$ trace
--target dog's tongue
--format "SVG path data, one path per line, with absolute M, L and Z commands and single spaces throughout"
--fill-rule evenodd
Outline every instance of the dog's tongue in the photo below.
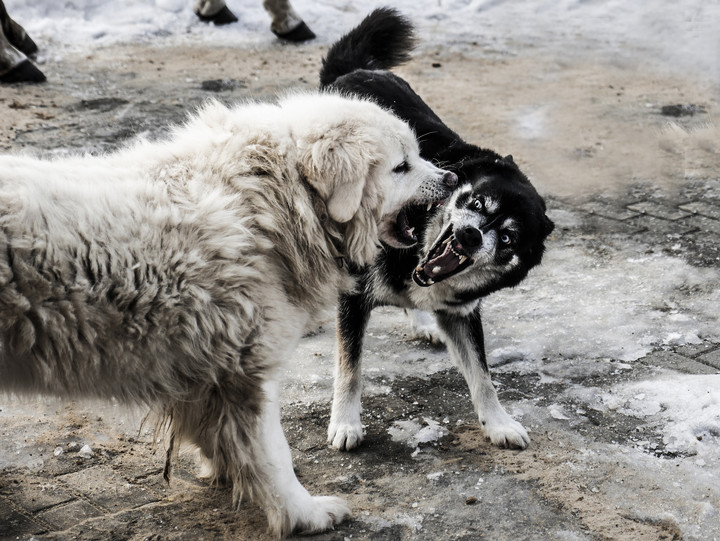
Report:
M 430 260 L 423 266 L 423 270 L 430 279 L 440 275 L 444 275 L 454 271 L 460 266 L 460 260 L 457 254 L 453 251 L 452 242 L 447 242 L 442 253 Z

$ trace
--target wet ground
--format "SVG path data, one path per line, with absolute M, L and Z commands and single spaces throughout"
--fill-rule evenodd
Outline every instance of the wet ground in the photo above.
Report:
M 300 480 L 312 493 L 343 495 L 351 505 L 353 519 L 313 539 L 424 540 L 527 539 L 594 540 L 720 539 L 720 469 L 703 454 L 720 443 L 718 431 L 697 429 L 698 448 L 677 448 L 665 435 L 662 411 L 639 415 L 634 408 L 613 407 L 607 397 L 625 385 L 662 378 L 720 375 L 719 331 L 700 331 L 696 340 L 655 340 L 639 358 L 627 363 L 599 344 L 596 351 L 571 352 L 572 343 L 593 337 L 572 335 L 540 355 L 495 354 L 508 338 L 493 334 L 507 319 L 501 298 L 485 309 L 491 366 L 502 404 L 529 430 L 533 442 L 526 451 L 500 450 L 483 439 L 463 379 L 450 364 L 447 352 L 411 335 L 400 310 L 384 309 L 374 313 L 366 342 L 364 418 L 367 438 L 359 450 L 341 454 L 324 444 L 331 396 L 334 332 L 331 316 L 318 333 L 305 339 L 287 372 L 284 422 Z M 549 241 L 546 262 L 514 294 L 526 297 L 523 338 L 570 322 L 546 310 L 533 315 L 554 288 L 548 280 L 563 274 L 554 253 L 583 255 L 602 267 L 636 255 L 698 272 L 693 284 L 676 287 L 667 318 L 696 317 L 695 304 L 717 293 L 720 256 L 720 152 L 713 136 L 718 94 L 712 85 L 670 74 L 644 73 L 635 67 L 587 64 L 550 58 L 446 55 L 424 50 L 402 72 L 451 126 L 471 141 L 513 155 L 534 177 L 558 226 Z M 153 441 L 152 423 L 142 424 L 144 412 L 128 410 L 114 403 L 67 403 L 45 398 L 22 399 L 0 397 L 0 539 L 266 539 L 264 514 L 248 502 L 233 510 L 228 489 L 208 486 L 195 478 L 192 457 L 184 455 L 169 486 L 162 481 L 163 445 Z M 266 51 L 236 51 L 206 48 L 109 47 L 43 64 L 49 83 L 38 87 L 0 87 L 0 149 L 54 154 L 112 150 L 136 133 L 155 138 L 205 99 L 269 98 L 282 89 L 315 87 L 322 47 L 279 47 Z M 539 112 L 565 127 L 531 138 Z M 424 443 L 416 439 L 422 430 L 433 435 Z M 547 113 L 550 103 L 565 105 Z

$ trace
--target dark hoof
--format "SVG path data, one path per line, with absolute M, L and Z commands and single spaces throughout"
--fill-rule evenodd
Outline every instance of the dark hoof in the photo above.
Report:
M 21 43 L 13 45 L 27 56 L 31 56 L 38 52 L 38 47 L 34 41 L 26 34 Z
M 19 64 L 6 73 L 0 75 L 0 83 L 41 83 L 47 80 L 44 74 L 28 60 L 24 60 Z
M 311 40 L 316 38 L 316 36 L 303 20 L 297 27 L 290 31 L 286 33 L 282 33 L 273 32 L 277 37 L 283 40 L 294 42 L 301 42 Z
M 210 23 L 211 22 L 217 25 L 224 25 L 234 23 L 238 21 L 238 18 L 229 10 L 227 6 L 225 6 L 215 14 L 210 16 L 206 16 L 201 14 L 197 14 L 202 21 Z

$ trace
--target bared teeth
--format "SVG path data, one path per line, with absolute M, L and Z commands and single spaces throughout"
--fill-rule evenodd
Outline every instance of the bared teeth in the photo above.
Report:
M 448 237 L 447 239 L 442 242 L 442 245 L 446 245 L 447 244 L 451 241 L 452 237 Z
M 464 263 L 468 258 L 466 256 L 462 255 L 461 257 L 460 255 L 460 264 Z
M 430 201 L 427 206 L 426 211 L 430 211 L 432 209 L 433 205 L 432 201 L 431 203 Z
M 428 285 L 433 285 L 435 283 L 434 280 L 430 279 L 428 279 L 425 283 Z

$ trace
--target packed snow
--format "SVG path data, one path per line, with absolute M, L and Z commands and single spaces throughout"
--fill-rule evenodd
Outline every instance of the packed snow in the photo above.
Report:
M 293 0 L 294 7 L 318 36 L 319 43 L 329 43 L 358 23 L 363 16 L 376 7 L 392 5 L 411 18 L 417 26 L 423 46 L 441 45 L 472 53 L 478 43 L 506 54 L 525 46 L 554 48 L 566 52 L 584 50 L 609 57 L 618 62 L 639 54 L 648 62 L 720 76 L 720 41 L 716 30 L 720 21 L 720 5 L 717 1 L 692 0 L 683 2 L 660 0 L 649 5 L 643 2 L 567 0 L 397 0 L 392 2 L 373 0 L 321 0 Z M 74 50 L 117 43 L 152 41 L 158 44 L 199 41 L 228 46 L 264 48 L 277 44 L 269 29 L 269 18 L 262 7 L 262 0 L 227 0 L 227 5 L 240 19 L 239 23 L 221 27 L 204 24 L 192 13 L 193 0 L 125 0 L 121 3 L 104 0 L 74 0 L 70 2 L 57 2 L 50 0 L 6 0 L 5 4 L 11 15 L 23 25 L 37 41 L 51 40 L 55 43 L 54 55 L 66 48 Z

